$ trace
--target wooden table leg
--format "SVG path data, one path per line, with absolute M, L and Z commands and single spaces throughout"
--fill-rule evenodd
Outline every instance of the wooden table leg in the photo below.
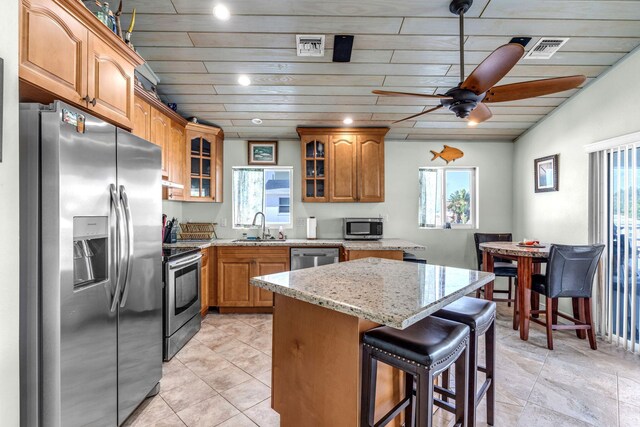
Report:
M 532 263 L 532 257 L 518 257 L 517 263 L 518 263 L 517 271 L 518 277 L 518 293 L 519 309 L 520 313 L 519 317 L 520 327 L 520 338 L 525 341 L 528 340 L 529 325 L 531 306 L 531 285 Z
M 482 266 L 484 271 L 489 272 L 494 272 L 494 259 L 493 254 L 483 250 L 483 261 Z M 494 281 L 491 281 L 485 285 L 485 299 L 493 302 L 493 297 Z

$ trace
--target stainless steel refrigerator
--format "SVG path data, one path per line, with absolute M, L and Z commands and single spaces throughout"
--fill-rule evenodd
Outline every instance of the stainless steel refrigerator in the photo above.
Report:
M 26 426 L 114 426 L 122 424 L 146 396 L 157 393 L 162 372 L 161 179 L 161 148 L 61 102 L 48 105 L 22 104 L 20 112 L 21 318 L 21 425 Z

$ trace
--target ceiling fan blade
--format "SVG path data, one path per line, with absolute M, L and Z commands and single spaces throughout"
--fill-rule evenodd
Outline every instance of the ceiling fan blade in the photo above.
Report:
M 390 96 L 398 96 L 421 97 L 431 98 L 446 99 L 451 99 L 451 97 L 449 96 L 437 94 L 425 94 L 413 93 L 401 92 L 391 91 L 377 90 L 373 90 L 372 93 L 377 95 Z
M 460 87 L 471 91 L 478 95 L 488 90 L 501 80 L 516 64 L 524 54 L 524 47 L 516 43 L 510 43 L 499 47 L 480 63 L 470 75 L 465 80 Z
M 524 99 L 551 94 L 576 88 L 586 81 L 586 76 L 582 75 L 571 76 L 538 80 L 523 82 L 493 87 L 488 90 L 483 102 L 489 103 L 510 101 Z
M 439 105 L 435 107 L 423 112 L 404 118 L 403 119 L 392 122 L 392 124 L 393 124 L 405 121 L 431 112 L 436 110 L 442 108 L 442 105 Z
M 481 123 L 491 118 L 492 117 L 492 113 L 488 107 L 482 103 L 478 103 L 477 105 L 467 118 L 468 121 L 477 123 Z

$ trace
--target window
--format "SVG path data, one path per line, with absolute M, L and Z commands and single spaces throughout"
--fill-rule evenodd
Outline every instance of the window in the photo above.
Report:
M 267 227 L 275 227 L 292 228 L 292 220 L 290 204 L 291 194 L 292 168 L 283 168 L 235 167 L 233 171 L 233 228 L 245 228 L 251 226 L 254 217 L 257 212 L 264 212 Z
M 424 228 L 477 228 L 478 223 L 477 216 L 477 168 L 464 168 L 447 167 L 443 168 L 419 168 L 419 185 L 420 189 L 419 200 L 419 227 Z

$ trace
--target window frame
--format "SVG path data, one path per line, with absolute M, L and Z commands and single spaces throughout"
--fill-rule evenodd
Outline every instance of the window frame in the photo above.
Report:
M 479 229 L 479 168 L 474 166 L 424 166 L 419 168 L 418 173 L 419 196 L 418 198 L 418 229 L 446 229 L 447 196 L 446 193 L 447 171 L 467 171 L 471 172 L 471 191 L 470 204 L 471 224 L 463 224 L 449 223 L 452 229 Z M 423 170 L 434 170 L 441 174 L 440 185 L 440 200 L 442 212 L 441 213 L 441 223 L 433 226 L 423 226 L 420 222 L 421 211 L 420 200 L 424 191 L 420 185 L 420 175 Z
M 283 229 L 293 229 L 293 207 L 291 203 L 293 199 L 293 183 L 294 175 L 292 166 L 260 166 L 249 165 L 245 166 L 233 166 L 231 179 L 232 183 L 232 193 L 231 197 L 232 205 L 232 229 L 243 230 L 250 229 L 252 225 L 240 225 L 236 224 L 236 206 L 235 199 L 236 195 L 235 180 L 233 175 L 236 170 L 262 170 L 263 174 L 267 171 L 289 172 L 289 198 L 290 202 L 289 207 L 289 223 L 285 224 L 279 223 L 272 223 L 266 222 L 266 213 L 265 216 L 265 227 L 270 228 L 279 227 L 283 226 Z M 266 199 L 265 186 L 267 181 L 265 179 L 263 184 L 262 211 L 264 213 L 266 209 Z

